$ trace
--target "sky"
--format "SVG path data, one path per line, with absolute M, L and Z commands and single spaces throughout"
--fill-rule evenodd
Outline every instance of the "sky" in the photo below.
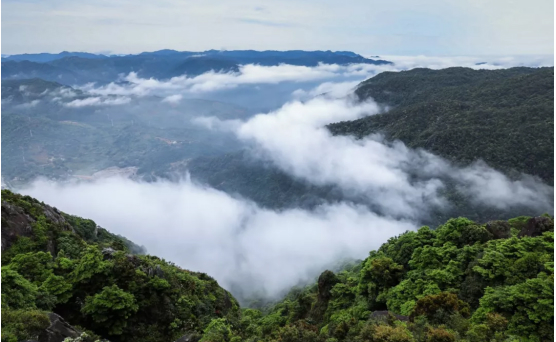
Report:
M 554 48 L 554 0 L 398 0 L 394 1 L 364 0 L 339 1 L 325 0 L 288 0 L 272 1 L 250 0 L 225 1 L 205 0 L 165 0 L 151 1 L 129 0 L 47 0 L 3 0 L 2 5 L 2 54 L 74 51 L 83 51 L 99 53 L 135 53 L 165 49 L 185 51 L 200 51 L 209 49 L 302 50 L 350 50 L 366 55 L 552 55 Z

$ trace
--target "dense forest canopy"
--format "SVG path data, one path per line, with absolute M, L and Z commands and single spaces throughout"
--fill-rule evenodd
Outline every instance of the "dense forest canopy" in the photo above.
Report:
M 315 283 L 304 288 L 295 288 L 281 301 L 260 309 L 248 308 L 240 309 L 234 298 L 206 274 L 187 271 L 157 257 L 137 254 L 145 251 L 126 239 L 109 233 L 90 220 L 68 215 L 30 197 L 2 190 L 2 341 L 11 342 L 42 338 L 52 319 L 66 319 L 77 333 L 71 341 L 92 341 L 101 337 L 113 341 L 184 341 L 228 342 L 249 341 L 330 342 L 445 341 L 553 341 L 554 297 L 554 217 L 519 217 L 506 221 L 494 221 L 480 225 L 466 218 L 451 219 L 435 230 L 425 227 L 392 238 L 362 261 L 348 264 L 339 272 L 324 271 Z
M 186 334 L 199 337 L 213 320 L 224 319 L 231 322 L 239 319 L 239 309 L 236 300 L 213 279 L 204 273 L 190 272 L 160 258 L 136 253 L 144 253 L 144 249 L 122 237 L 114 235 L 96 225 L 94 221 L 65 214 L 30 197 L 16 194 L 2 189 L 2 342 L 14 342 L 36 338 L 50 325 L 47 312 L 53 312 L 60 315 L 78 330 L 87 333 L 91 342 L 97 335 L 113 341 L 172 341 Z
M 361 100 L 372 99 L 391 108 L 384 113 L 349 122 L 339 122 L 328 126 L 333 134 L 353 135 L 361 138 L 373 133 L 384 133 L 388 139 L 399 139 L 411 148 L 423 148 L 457 163 L 466 164 L 481 159 L 493 167 L 516 177 L 521 172 L 539 177 L 549 184 L 553 184 L 554 144 L 554 68 L 514 68 L 499 70 L 475 70 L 459 67 L 439 70 L 424 69 L 420 68 L 407 71 L 382 73 L 361 83 L 355 92 Z

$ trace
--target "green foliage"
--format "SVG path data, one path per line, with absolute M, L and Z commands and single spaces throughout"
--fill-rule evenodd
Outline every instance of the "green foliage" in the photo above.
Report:
M 113 335 L 118 335 L 122 334 L 125 327 L 130 316 L 137 312 L 138 306 L 133 295 L 122 290 L 115 284 L 110 287 L 104 287 L 102 291 L 96 295 L 87 297 L 85 301 L 85 304 L 81 310 L 85 315 L 90 316 L 99 328 L 107 330 L 108 334 Z
M 500 70 L 475 70 L 457 67 L 438 70 L 420 69 L 398 72 L 384 72 L 361 83 L 355 93 L 362 99 L 372 98 L 376 101 L 394 107 L 386 113 L 370 116 L 354 121 L 337 123 L 329 126 L 333 134 L 348 134 L 361 137 L 380 131 L 393 140 L 397 139 L 414 148 L 420 147 L 458 163 L 467 164 L 482 159 L 492 166 L 511 174 L 516 171 L 538 176 L 553 185 L 554 132 L 553 99 L 554 85 L 554 68 L 515 68 Z
M 334 276 L 329 270 L 320 276 L 317 284 L 292 292 L 261 316 L 259 311 L 245 311 L 238 333 L 245 341 L 311 341 L 334 342 L 395 341 L 444 342 L 467 341 L 471 342 L 502 341 L 548 341 L 553 339 L 554 300 L 553 263 L 554 252 L 553 225 L 541 235 L 535 237 L 499 234 L 509 227 L 523 228 L 530 218 L 518 218 L 509 222 L 497 221 L 495 229 L 492 222 L 482 225 L 465 218 L 454 218 L 434 230 L 426 227 L 391 238 L 357 267 L 347 267 Z M 300 299 L 312 301 L 312 312 L 325 303 L 326 311 L 319 321 L 312 316 L 298 315 Z
M 27 340 L 38 340 L 39 335 L 50 325 L 50 321 L 48 317 L 44 312 L 36 310 L 19 310 L 3 309 L 1 317 L 1 342 L 17 342 Z M 4 294 L 2 294 L 2 298 L 4 299 Z M 5 272 L 2 269 L 2 274 Z
M 7 320 L 2 320 L 3 341 L 18 341 L 20 330 L 27 338 L 43 328 L 44 316 L 37 308 L 59 313 L 71 324 L 118 342 L 158 342 L 175 340 L 184 335 L 207 342 L 274 341 L 344 342 L 385 341 L 391 342 L 430 341 L 450 342 L 464 340 L 471 342 L 496 341 L 544 341 L 553 339 L 554 299 L 554 243 L 553 220 L 518 218 L 507 222 L 499 221 L 482 225 L 465 218 L 450 219 L 436 230 L 425 227 L 390 239 L 360 263 L 346 265 L 335 273 L 324 271 L 315 284 L 292 289 L 284 299 L 260 311 L 252 309 L 240 310 L 234 298 L 206 274 L 186 271 L 157 257 L 129 254 L 129 246 L 120 238 L 102 239 L 97 226 L 97 243 L 85 241 L 68 227 L 48 219 L 44 212 L 50 209 L 32 199 L 7 193 L 6 200 L 38 220 L 32 235 L 16 238 L 3 254 L 2 281 L 2 313 L 8 312 Z M 536 223 L 542 224 L 540 235 L 533 237 L 515 233 L 507 234 L 507 227 L 517 230 Z M 73 222 L 92 229 L 92 222 L 74 217 Z M 18 328 L 27 321 L 30 329 Z
M 36 303 L 35 303 L 38 292 L 37 287 L 14 270 L 7 266 L 1 268 L 1 278 L 2 308 L 15 309 L 32 309 L 36 308 Z
M 31 281 L 36 285 L 39 285 L 45 281 L 49 276 L 53 274 L 52 271 L 53 264 L 52 257 L 49 253 L 42 252 L 38 252 L 32 253 L 19 254 L 14 257 L 11 262 L 9 267 L 17 272 L 27 279 Z
M 201 342 L 230 342 L 232 334 L 231 329 L 228 323 L 222 318 L 217 319 L 213 319 L 204 331 L 203 338 L 202 336 Z
M 457 312 L 465 316 L 469 316 L 469 305 L 466 303 L 458 299 L 456 294 L 444 292 L 437 295 L 430 295 L 420 298 L 416 303 L 410 318 L 413 318 L 417 316 L 425 316 L 429 322 L 437 324 L 447 323 L 447 319 Z
M 120 342 L 154 342 L 173 341 L 186 334 L 201 335 L 213 319 L 222 318 L 231 326 L 237 327 L 240 323 L 239 307 L 234 298 L 213 279 L 205 274 L 186 271 L 169 262 L 153 256 L 129 254 L 137 247 L 127 240 L 96 226 L 93 222 L 61 213 L 33 199 L 2 190 L 2 201 L 14 206 L 14 212 L 21 210 L 41 224 L 33 226 L 33 233 L 26 236 L 17 236 L 10 241 L 2 255 L 2 310 L 25 310 L 30 312 L 38 308 L 58 313 L 72 325 L 82 327 L 82 331 L 92 331 L 101 337 Z M 3 209 L 3 232 L 26 232 L 11 222 L 5 226 Z M 37 236 L 47 237 L 45 243 L 37 243 Z M 85 227 L 98 232 L 87 235 Z

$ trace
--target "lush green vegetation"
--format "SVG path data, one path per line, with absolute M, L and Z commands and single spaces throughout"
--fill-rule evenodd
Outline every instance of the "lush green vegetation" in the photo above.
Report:
M 234 298 L 213 279 L 206 274 L 187 271 L 157 257 L 129 253 L 137 247 L 130 242 L 99 227 L 92 221 L 64 214 L 57 216 L 51 208 L 29 197 L 2 190 L 2 230 L 3 238 L 6 229 L 18 230 L 17 221 L 10 221 L 10 216 L 21 210 L 33 220 L 31 235 L 21 236 L 6 246 L 3 239 L 2 254 L 2 342 L 14 342 L 34 338 L 50 324 L 45 312 L 56 312 L 74 326 L 89 332 L 90 337 L 99 336 L 115 341 L 172 341 L 183 335 L 202 336 L 204 331 L 214 325 L 213 320 L 224 319 L 228 322 L 238 322 L 240 315 L 238 305 Z
M 324 341 L 328 342 L 347 341 L 417 341 L 552 341 L 554 326 L 554 267 L 553 218 L 546 217 L 533 219 L 521 217 L 507 221 L 496 221 L 482 226 L 464 218 L 451 219 L 434 231 L 427 227 L 392 238 L 377 251 L 372 251 L 367 259 L 338 273 L 324 271 L 316 283 L 303 289 L 295 289 L 282 301 L 263 312 L 251 309 L 244 309 L 238 333 L 244 341 Z M 537 230 L 526 230 L 526 221 L 531 227 L 537 221 Z M 212 341 L 225 341 L 226 334 L 222 333 L 220 338 Z M 535 232 L 526 237 L 525 232 Z
M 31 235 L 19 237 L 2 251 L 2 341 L 18 341 L 35 337 L 49 325 L 47 312 L 56 312 L 85 333 L 75 341 L 90 341 L 102 337 L 115 341 L 171 341 L 185 335 L 190 341 L 231 342 L 246 341 L 329 342 L 352 341 L 356 342 L 453 341 L 485 342 L 490 341 L 553 341 L 554 311 L 554 217 L 519 217 L 506 221 L 492 221 L 486 224 L 478 224 L 465 218 L 450 219 L 435 230 L 425 227 L 392 238 L 362 261 L 350 263 L 337 272 L 323 271 L 316 283 L 303 288 L 295 288 L 281 301 L 260 310 L 247 308 L 240 311 L 235 299 L 206 274 L 189 272 L 156 257 L 130 254 L 129 243 L 115 235 L 93 233 L 95 222 L 64 214 L 65 222 L 52 214 L 53 209 L 31 198 L 2 190 L 2 226 L 12 227 L 10 212 L 19 208 L 35 220 Z
M 493 167 L 512 175 L 521 172 L 538 176 L 553 185 L 554 145 L 554 68 L 515 68 L 500 70 L 475 70 L 459 67 L 439 70 L 420 69 L 398 72 L 384 72 L 361 83 L 355 92 L 361 100 L 372 98 L 379 103 L 392 107 L 388 112 L 353 121 L 336 123 L 328 126 L 334 134 L 347 134 L 363 137 L 373 133 L 382 132 L 388 139 L 399 139 L 409 147 L 425 149 L 458 163 L 467 164 L 481 158 Z

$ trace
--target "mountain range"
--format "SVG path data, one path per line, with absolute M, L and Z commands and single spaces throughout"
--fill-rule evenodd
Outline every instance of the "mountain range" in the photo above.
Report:
M 352 52 L 312 51 L 256 51 L 252 50 L 224 51 L 211 50 L 200 52 L 194 52 L 167 50 L 151 52 L 145 52 L 137 55 L 109 56 L 77 52 L 64 52 L 57 54 L 31 54 L 13 55 L 2 58 L 2 79 L 15 79 L 38 78 L 70 85 L 82 84 L 91 82 L 104 83 L 112 82 L 122 74 L 126 75 L 135 71 L 139 77 L 148 78 L 166 79 L 182 75 L 195 76 L 212 70 L 218 72 L 238 72 L 239 65 L 250 64 L 256 64 L 266 66 L 273 66 L 283 64 L 303 66 L 315 66 L 319 63 L 345 65 L 357 63 L 384 65 L 392 62 L 378 59 L 369 59 Z

